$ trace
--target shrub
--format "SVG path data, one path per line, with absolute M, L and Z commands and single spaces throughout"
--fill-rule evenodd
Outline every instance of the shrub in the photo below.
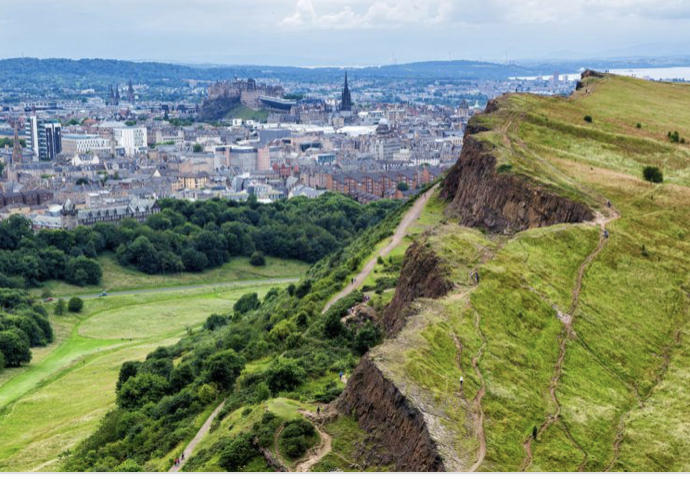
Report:
M 236 313 L 242 314 L 256 309 L 260 306 L 260 302 L 256 293 L 248 293 L 240 297 L 234 304 L 233 308 Z
M 681 139 L 678 131 L 669 132 L 667 134 L 668 139 L 672 142 L 675 143 L 679 143 Z
M 80 286 L 89 285 L 96 285 L 100 282 L 102 275 L 102 270 L 99 263 L 82 255 L 75 258 L 71 258 L 67 263 L 65 270 L 65 280 L 70 283 Z
M 219 314 L 212 314 L 205 320 L 204 328 L 210 330 L 214 330 L 227 324 L 228 320 L 227 317 Z
M 643 170 L 643 175 L 644 179 L 650 182 L 655 183 L 663 183 L 663 175 L 661 171 L 658 167 L 652 166 L 646 166 Z
M 312 424 L 303 419 L 297 419 L 287 423 L 281 434 L 279 445 L 282 452 L 290 459 L 296 459 L 304 455 L 309 448 L 313 443 L 316 432 Z
M 356 334 L 354 344 L 355 350 L 361 355 L 367 352 L 369 348 L 374 346 L 380 342 L 382 338 L 381 330 L 369 320 Z
M 585 115 L 584 117 L 584 121 L 588 123 L 592 123 L 593 121 L 592 116 L 590 115 Z
M 71 297 L 68 303 L 68 309 L 70 312 L 77 313 L 81 312 L 83 308 L 83 301 L 81 298 L 77 297 Z
M 66 309 L 66 304 L 64 300 L 65 299 L 59 299 L 56 304 L 54 310 L 54 314 L 60 316 L 64 314 Z
M 641 129 L 642 128 L 642 124 L 638 122 L 636 125 L 636 127 L 637 129 Z
M 243 433 L 233 439 L 222 451 L 219 458 L 219 464 L 228 471 L 238 471 L 244 468 L 251 459 L 259 454 L 257 450 L 253 445 L 251 441 L 251 435 L 247 433 Z
M 168 386 L 166 379 L 159 375 L 148 373 L 139 373 L 123 383 L 117 394 L 117 402 L 118 406 L 124 409 L 131 409 L 140 407 L 149 402 L 156 402 L 162 398 L 166 391 Z
M 3 358 L 3 364 L 8 367 L 17 367 L 24 363 L 30 362 L 31 356 L 30 346 L 26 334 L 16 328 L 0 331 L 0 352 Z
M 266 372 L 268 386 L 273 393 L 277 393 L 283 391 L 291 391 L 302 383 L 305 379 L 306 374 L 304 370 L 294 359 L 278 358 L 270 365 Z
M 497 171 L 497 173 L 503 173 L 508 172 L 512 170 L 512 166 L 513 165 L 505 163 L 507 164 L 502 164 L 498 166 Z
M 249 261 L 251 265 L 256 266 L 264 266 L 266 263 L 264 255 L 260 252 L 259 251 L 255 251 L 251 256 Z
M 209 357 L 206 363 L 207 377 L 208 380 L 217 384 L 223 389 L 227 389 L 231 387 L 244 367 L 245 363 L 245 359 L 239 355 L 232 349 L 229 349 L 224 351 L 218 352 Z

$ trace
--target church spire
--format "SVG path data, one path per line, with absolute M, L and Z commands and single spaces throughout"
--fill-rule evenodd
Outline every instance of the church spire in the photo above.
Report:
M 345 73 L 344 85 L 341 98 L 341 111 L 352 111 L 352 103 L 351 96 L 348 83 L 347 71 Z

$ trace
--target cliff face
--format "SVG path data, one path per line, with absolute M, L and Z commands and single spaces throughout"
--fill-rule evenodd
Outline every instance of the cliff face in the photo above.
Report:
M 407 311 L 412 301 L 420 297 L 437 298 L 443 296 L 454 286 L 447 278 L 445 270 L 439 258 L 432 250 L 421 243 L 415 242 L 407 249 L 398 284 L 393 299 L 384 312 L 382 323 L 387 336 L 394 336 L 404 327 Z
M 440 195 L 451 202 L 448 208 L 449 212 L 460 216 L 462 224 L 472 227 L 484 228 L 492 232 L 508 233 L 560 223 L 574 223 L 592 219 L 593 215 L 590 209 L 585 205 L 557 195 L 538 185 L 530 183 L 518 176 L 509 174 L 500 174 L 496 172 L 496 159 L 490 150 L 477 140 L 468 131 L 465 136 L 462 153 L 458 161 L 448 174 L 443 184 Z
M 396 471 L 444 471 L 443 462 L 428 432 L 422 412 L 405 397 L 392 382 L 386 379 L 373 361 L 365 356 L 348 380 L 346 389 L 336 403 L 336 407 L 340 411 L 354 416 L 362 428 L 369 433 L 371 442 L 384 447 L 385 458 L 367 459 L 369 463 L 377 465 L 393 465 Z

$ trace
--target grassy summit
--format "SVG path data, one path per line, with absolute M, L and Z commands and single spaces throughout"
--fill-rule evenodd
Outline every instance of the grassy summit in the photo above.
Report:
M 582 87 L 569 98 L 510 95 L 498 98 L 496 111 L 475 117 L 472 123 L 485 129 L 473 135 L 497 156 L 496 169 L 502 175 L 516 175 L 586 205 L 608 219 L 606 240 L 601 223 L 563 224 L 525 231 L 514 236 L 488 235 L 450 221 L 429 230 L 428 244 L 447 264 L 456 288 L 442 299 L 420 301 L 420 309 L 397 338 L 386 342 L 371 353 L 381 369 L 439 423 L 429 427 L 439 444 L 448 468 L 491 470 L 689 470 L 690 420 L 690 340 L 690 145 L 669 140 L 668 131 L 690 138 L 690 87 L 608 75 L 584 78 Z M 658 166 L 665 180 L 660 185 L 643 180 L 643 167 Z M 469 276 L 476 269 L 482 279 L 477 286 Z M 530 440 L 536 427 L 537 440 Z

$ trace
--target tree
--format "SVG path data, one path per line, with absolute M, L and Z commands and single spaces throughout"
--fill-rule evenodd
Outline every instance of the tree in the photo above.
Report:
M 0 331 L 0 351 L 4 358 L 5 365 L 9 367 L 18 367 L 23 363 L 29 363 L 32 357 L 29 343 L 24 334 L 16 328 Z
M 297 387 L 304 381 L 306 374 L 304 369 L 294 359 L 282 358 L 278 358 L 270 365 L 266 372 L 268 385 L 273 393 L 278 393 L 282 391 L 290 391 Z
M 76 313 L 80 313 L 83 308 L 83 301 L 81 298 L 77 297 L 71 297 L 68 303 L 68 308 L 69 312 Z
M 405 191 L 409 190 L 409 187 L 407 183 L 405 182 L 399 182 L 397 185 L 397 189 L 404 192 Z
M 226 325 L 228 321 L 227 317 L 219 314 L 211 314 L 206 320 L 204 325 L 205 329 L 214 330 L 219 327 Z
M 228 471 L 238 471 L 245 467 L 250 460 L 258 454 L 258 452 L 252 443 L 250 433 L 244 433 L 239 435 L 226 445 L 221 452 L 219 460 L 219 464 Z
M 233 307 L 234 311 L 241 314 L 257 309 L 260 305 L 260 301 L 258 297 L 257 293 L 247 293 L 240 297 L 236 302 Z
M 124 409 L 131 409 L 140 407 L 149 402 L 156 402 L 164 396 L 168 386 L 166 379 L 159 375 L 148 373 L 140 373 L 132 377 L 122 384 L 121 388 L 117 393 L 117 402 L 118 406 Z
M 316 432 L 312 424 L 303 419 L 297 419 L 287 423 L 282 431 L 279 443 L 281 451 L 291 459 L 296 459 L 303 456 L 314 440 Z
M 655 183 L 663 183 L 663 175 L 661 171 L 658 167 L 654 166 L 646 166 L 643 170 L 643 175 L 644 179 L 650 182 Z
M 60 316 L 64 314 L 66 309 L 66 304 L 63 298 L 57 300 L 57 302 L 54 309 L 54 314 Z
M 584 121 L 588 123 L 592 123 L 593 121 L 592 116 L 590 115 L 585 115 L 584 117 Z
M 369 321 L 356 333 L 354 344 L 354 347 L 358 354 L 362 355 L 368 351 L 373 346 L 379 343 L 382 337 L 380 329 Z
M 195 143 L 193 147 L 193 152 L 195 153 L 199 153 L 203 152 L 203 147 L 199 143 Z
M 249 261 L 251 265 L 256 266 L 264 266 L 266 263 L 264 255 L 259 251 L 255 251 L 251 256 Z
M 69 259 L 66 266 L 65 273 L 65 280 L 70 283 L 81 286 L 88 285 L 96 285 L 100 283 L 102 276 L 102 270 L 100 264 L 94 260 L 82 255 L 78 257 Z
M 229 349 L 224 351 L 218 352 L 209 357 L 206 363 L 207 380 L 215 383 L 222 389 L 228 389 L 232 386 L 244 367 L 246 360 L 232 349 Z
M 208 260 L 207 256 L 203 253 L 191 248 L 183 250 L 181 257 L 182 263 L 184 264 L 185 270 L 195 272 L 201 272 L 206 268 L 208 264 Z

